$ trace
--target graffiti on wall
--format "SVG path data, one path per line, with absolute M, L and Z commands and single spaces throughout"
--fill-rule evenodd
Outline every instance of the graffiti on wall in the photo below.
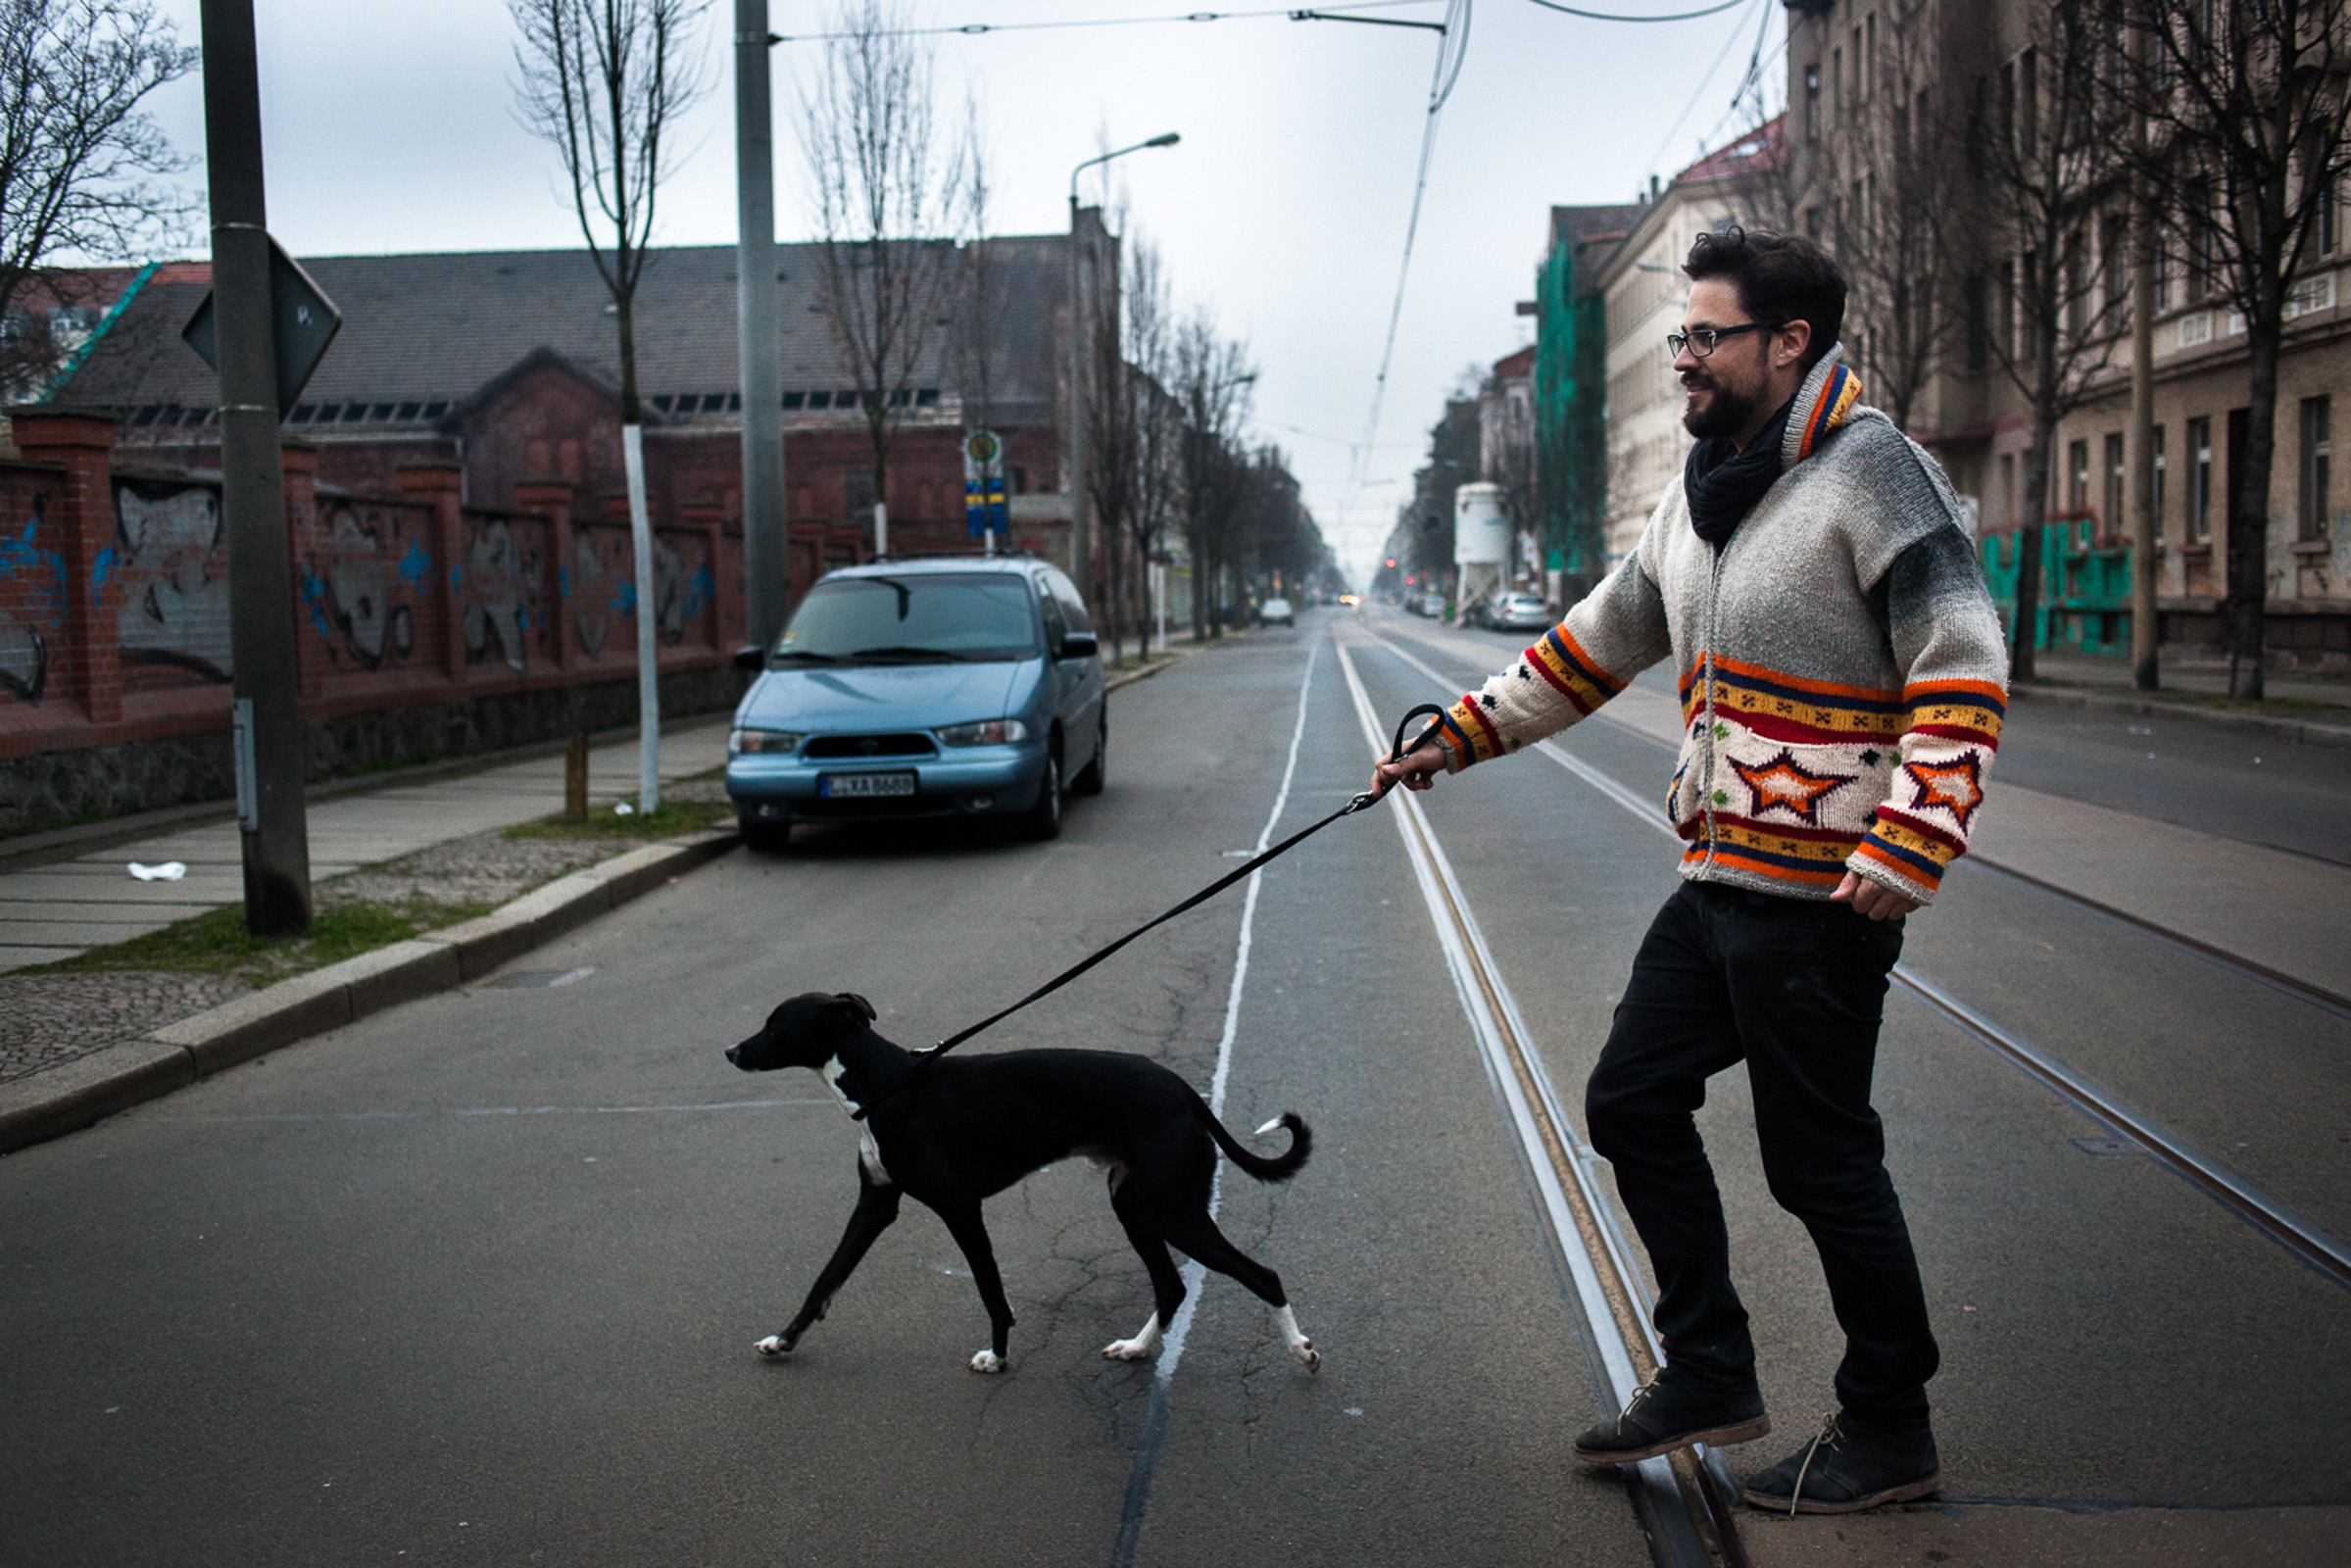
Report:
M 453 573 L 453 584 L 462 605 L 465 659 L 469 664 L 485 663 L 495 655 L 517 673 L 527 668 L 532 630 L 545 631 L 546 619 L 538 608 L 545 588 L 544 550 L 539 531 L 526 525 L 518 529 L 504 518 L 488 518 L 472 524 L 462 568 Z
M 700 536 L 684 536 L 684 550 L 674 547 L 669 540 L 656 536 L 655 552 L 656 616 L 661 640 L 672 647 L 682 643 L 687 626 L 699 619 L 714 600 L 714 579 L 706 539 Z
M 570 604 L 576 644 L 589 661 L 601 659 L 609 639 L 610 617 L 616 606 L 606 598 L 605 584 L 609 574 L 603 551 L 594 530 L 582 527 L 575 532 L 573 554 L 564 590 Z
M 117 480 L 114 484 L 118 548 L 101 552 L 93 567 L 93 598 L 102 612 L 110 598 L 116 599 L 121 657 L 126 667 L 189 673 L 206 682 L 226 683 L 231 679 L 230 625 L 226 547 L 218 491 L 209 487 L 182 483 Z
M 416 603 L 430 570 L 430 560 L 417 519 L 401 511 L 384 508 L 358 509 L 347 503 L 334 503 L 321 529 L 322 539 L 306 565 L 301 586 L 309 618 L 316 633 L 327 643 L 330 659 L 347 658 L 361 669 L 375 670 L 411 656 L 416 641 Z
M 0 525 L 0 695 L 37 705 L 45 690 L 52 649 L 65 645 L 67 574 L 62 554 L 44 546 L 49 543 L 45 496 L 33 496 L 28 518 Z

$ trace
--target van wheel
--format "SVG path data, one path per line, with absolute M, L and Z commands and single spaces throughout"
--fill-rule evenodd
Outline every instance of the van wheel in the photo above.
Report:
M 1097 748 L 1092 760 L 1071 780 L 1071 793 L 1087 797 L 1099 796 L 1103 790 L 1106 780 L 1107 720 L 1105 702 L 1100 720 Z
M 1061 832 L 1062 793 L 1063 789 L 1060 753 L 1057 745 L 1049 753 L 1048 765 L 1042 780 L 1038 800 L 1022 819 L 1023 836 L 1035 841 L 1048 841 L 1057 838 Z
M 738 823 L 742 841 L 746 849 L 756 853 L 770 854 L 779 853 L 787 849 L 793 825 L 788 817 L 781 820 L 763 819 L 739 811 Z

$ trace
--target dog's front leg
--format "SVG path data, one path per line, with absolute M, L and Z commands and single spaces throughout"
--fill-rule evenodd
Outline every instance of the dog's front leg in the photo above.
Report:
M 1016 1322 L 1007 1302 L 978 1202 L 940 1208 L 940 1214 L 966 1258 L 992 1324 L 992 1348 L 976 1352 L 969 1362 L 971 1371 L 997 1374 L 1004 1370 L 1009 1329 Z
M 843 1237 L 798 1314 L 784 1332 L 760 1340 L 755 1347 L 763 1356 L 780 1356 L 790 1352 L 809 1326 L 823 1316 L 832 1297 L 845 1282 L 875 1240 L 898 1216 L 902 1192 L 895 1184 L 876 1182 L 859 1159 L 860 1196 Z

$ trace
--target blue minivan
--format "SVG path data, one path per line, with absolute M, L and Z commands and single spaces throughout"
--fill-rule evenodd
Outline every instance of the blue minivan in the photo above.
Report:
M 781 848 L 795 822 L 964 817 L 1009 819 L 1034 839 L 1057 837 L 1064 792 L 1097 795 L 1104 784 L 1107 729 L 1103 672 L 1092 624 L 1071 579 L 1048 564 L 1014 556 L 878 562 L 828 572 L 802 600 L 773 649 L 745 648 L 736 662 L 759 673 L 735 711 L 725 782 L 751 848 Z

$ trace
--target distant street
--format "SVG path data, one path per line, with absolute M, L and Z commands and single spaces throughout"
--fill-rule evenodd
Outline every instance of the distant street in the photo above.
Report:
M 1063 1164 L 994 1202 L 988 1218 L 1018 1322 L 1003 1378 L 966 1371 L 987 1323 L 945 1228 L 912 1204 L 789 1360 L 752 1353 L 795 1310 L 855 1202 L 857 1133 L 812 1074 L 739 1075 L 719 1055 L 778 1000 L 807 989 L 860 991 L 902 1045 L 927 1046 L 1219 874 L 1260 839 L 1299 736 L 1277 838 L 1333 809 L 1368 775 L 1349 669 L 1382 721 L 1471 684 L 1526 641 L 1371 611 L 1307 612 L 1113 695 L 1109 787 L 1043 847 L 948 831 L 804 829 L 781 856 L 737 852 L 465 989 L 406 1005 L 0 1162 L 0 1449 L 9 1455 L 0 1564 L 436 1563 L 1643 1564 L 1654 1559 L 1632 1488 L 1566 1455 L 1604 1398 L 1576 1288 L 1388 805 L 1342 822 L 1264 872 L 1245 949 L 1239 888 L 967 1049 L 1077 1045 L 1148 1054 L 1207 1089 L 1239 978 L 1223 1119 L 1241 1134 L 1288 1108 L 1314 1124 L 1314 1161 L 1283 1189 L 1224 1171 L 1223 1228 L 1283 1277 L 1325 1364 L 1305 1374 L 1255 1298 L 1212 1276 L 1186 1340 L 1155 1367 L 1101 1358 L 1150 1311 L 1148 1285 L 1088 1164 Z M 2330 1561 L 2351 1557 L 2351 1294 L 1897 985 L 1889 998 L 1876 1093 L 1944 1354 L 1935 1398 L 1944 1496 L 1864 1520 L 1739 1521 L 1756 1563 Z M 1969 864 L 1909 924 L 1904 965 L 2336 1239 L 2351 1237 L 2351 1138 L 2342 1113 L 2351 1012 L 2330 1004 L 2351 890 L 2351 783 L 2338 753 L 2263 746 L 2216 729 L 2018 703 L 1985 806 L 1984 856 L 2039 881 Z M 1671 689 L 1654 674 L 1559 743 L 1580 773 L 1533 753 L 1439 784 L 1425 815 L 1571 1120 L 1641 934 L 1676 877 L 1656 810 L 1670 769 Z M 1776 1431 L 1727 1457 L 1734 1473 L 1770 1463 L 1818 1428 L 1839 1344 L 1808 1239 L 1764 1190 L 1741 1073 L 1727 1073 L 1704 1112 Z M 2094 854 L 2113 832 L 2194 860 L 2176 886 L 2103 875 Z M 2301 985 L 2270 981 L 2146 928 L 2179 928 Z

